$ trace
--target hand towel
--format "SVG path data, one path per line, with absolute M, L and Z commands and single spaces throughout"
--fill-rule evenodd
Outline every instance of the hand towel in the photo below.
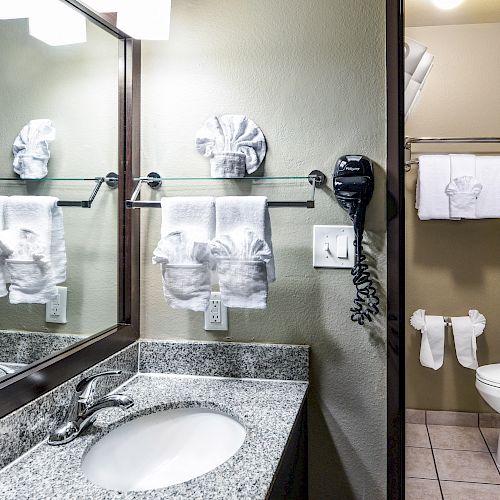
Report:
M 474 370 L 478 368 L 477 355 L 477 347 L 476 338 L 483 333 L 486 323 L 486 318 L 476 310 L 470 310 L 468 316 L 464 317 L 451 317 L 455 347 L 457 358 L 460 364 L 465 367 Z
M 450 157 L 447 155 L 421 155 L 419 159 L 419 164 L 417 184 L 416 204 L 419 219 L 423 220 L 438 219 L 450 219 L 450 203 L 448 195 L 446 193 L 446 189 L 450 182 L 451 169 L 450 162 Z
M 45 177 L 48 173 L 47 166 L 50 156 L 49 143 L 55 139 L 55 129 L 51 121 L 47 119 L 32 120 L 22 128 L 15 140 L 12 148 L 14 156 L 13 169 L 23 179 L 37 179 Z
M 4 208 L 4 221 L 6 228 L 29 230 L 38 236 L 40 245 L 50 264 L 50 270 L 54 284 L 60 284 L 66 280 L 66 266 L 67 262 L 65 246 L 63 218 L 62 208 L 57 206 L 57 198 L 45 196 L 10 196 L 7 201 Z
M 425 315 L 425 310 L 416 310 L 410 320 L 411 325 L 416 329 L 421 331 L 422 336 L 421 340 L 420 359 L 422 366 L 437 370 L 442 366 L 444 358 L 444 343 L 445 325 L 443 316 L 429 316 Z
M 208 249 L 208 241 L 214 237 L 215 231 L 215 197 L 174 197 L 161 199 L 162 212 L 161 238 L 153 254 L 153 263 L 161 266 L 163 289 L 166 302 L 173 308 L 186 309 L 197 311 L 205 311 L 208 307 L 211 288 L 211 268 L 213 267 L 210 253 Z
M 265 241 L 261 239 L 252 231 L 240 230 L 213 240 L 210 244 L 212 254 L 216 259 L 222 303 L 228 307 L 235 308 L 265 309 L 267 307 L 268 287 L 266 264 L 272 257 L 271 250 Z
M 500 218 L 500 156 L 478 156 L 476 158 L 476 177 L 478 181 L 482 186 L 482 190 L 478 198 L 476 206 L 476 214 L 477 218 Z
M 7 268 L 5 262 L 5 257 L 0 256 L 0 297 L 5 297 L 8 293 L 7 286 L 6 286 L 9 281 L 7 273 Z M 3 231 L 5 229 L 4 222 L 4 210 L 5 204 L 8 198 L 8 197 L 4 196 L 0 196 L 0 231 Z
M 224 115 L 219 117 L 213 116 L 209 118 L 198 132 L 196 139 L 196 146 L 199 153 L 210 159 L 211 177 L 244 177 L 246 172 L 250 174 L 257 170 L 265 158 L 267 145 L 263 132 L 254 122 L 244 115 Z
M 248 231 L 253 232 L 256 237 L 264 241 L 270 249 L 271 257 L 266 264 L 267 280 L 269 283 L 275 281 L 276 277 L 272 243 L 272 233 L 269 213 L 267 205 L 267 198 L 260 196 L 230 196 L 217 198 L 216 203 L 216 238 L 229 235 L 235 232 Z

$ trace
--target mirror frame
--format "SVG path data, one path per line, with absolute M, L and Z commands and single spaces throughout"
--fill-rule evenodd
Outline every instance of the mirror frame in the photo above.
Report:
M 119 176 L 118 211 L 118 313 L 117 324 L 52 355 L 41 359 L 31 364 L 24 370 L 0 380 L 0 418 L 10 413 L 134 342 L 139 338 L 139 309 L 140 305 L 139 282 L 139 211 L 127 210 L 124 205 L 128 194 L 133 191 L 135 177 L 140 176 L 140 63 L 141 59 L 140 42 L 131 38 L 114 26 L 112 16 L 97 13 L 76 0 L 60 0 L 64 3 L 82 13 L 88 20 L 106 31 L 119 41 L 119 51 L 118 94 L 119 98 L 118 115 L 119 130 L 118 153 L 118 172 Z

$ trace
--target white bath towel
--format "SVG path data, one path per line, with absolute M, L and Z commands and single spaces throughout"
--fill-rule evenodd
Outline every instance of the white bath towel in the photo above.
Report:
M 219 238 L 226 235 L 230 235 L 235 232 L 250 231 L 254 233 L 256 237 L 264 241 L 270 249 L 271 257 L 266 265 L 267 279 L 269 283 L 275 281 L 276 277 L 272 243 L 272 233 L 269 213 L 267 205 L 267 198 L 260 196 L 230 196 L 217 198 L 216 203 L 216 237 Z
M 39 243 L 43 249 L 43 254 L 47 256 L 54 285 L 62 283 L 66 280 L 66 266 L 67 262 L 65 246 L 63 218 L 62 208 L 57 206 L 57 198 L 44 196 L 10 196 L 7 201 L 4 210 L 4 219 L 6 228 L 28 230 L 38 235 Z
M 416 207 L 418 210 L 418 216 L 421 220 L 438 219 L 450 219 L 450 203 L 448 195 L 446 193 L 446 189 L 450 182 L 451 168 L 449 155 L 420 155 L 419 160 L 416 200 Z
M 216 257 L 220 289 L 222 302 L 228 307 L 235 308 L 264 309 L 267 307 L 268 287 L 266 264 L 272 258 L 272 253 L 267 243 L 251 231 L 237 230 L 228 235 L 223 235 L 210 243 L 211 253 Z
M 7 286 L 6 286 L 9 281 L 7 273 L 7 267 L 5 263 L 5 257 L 0 256 L 0 297 L 5 297 L 8 293 Z M 0 231 L 3 231 L 5 229 L 4 222 L 4 210 L 5 204 L 8 198 L 8 197 L 4 196 L 0 196 Z
M 466 368 L 474 369 L 478 369 L 477 354 L 477 347 L 476 338 L 483 333 L 486 323 L 486 318 L 476 310 L 470 310 L 468 316 L 464 317 L 451 317 L 456 354 L 459 363 Z
M 445 325 L 443 316 L 429 316 L 425 315 L 425 310 L 416 310 L 410 320 L 411 325 L 416 329 L 421 331 L 422 336 L 421 338 L 420 361 L 423 366 L 437 370 L 442 366 L 444 358 L 444 345 Z
M 476 177 L 482 186 L 482 191 L 478 198 L 476 208 L 476 214 L 477 218 L 500 218 L 500 156 L 478 156 L 476 158 Z
M 211 270 L 213 266 L 210 253 L 208 249 L 208 243 L 215 233 L 215 197 L 174 197 L 161 199 L 162 212 L 161 238 L 153 254 L 153 263 L 161 265 L 163 289 L 166 302 L 173 308 L 186 309 L 197 311 L 205 311 L 208 307 L 211 289 Z

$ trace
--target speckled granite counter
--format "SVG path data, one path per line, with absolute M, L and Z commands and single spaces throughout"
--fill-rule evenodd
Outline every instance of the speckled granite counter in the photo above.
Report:
M 0 472 L 0 497 L 4 500 L 41 499 L 91 499 L 95 500 L 114 499 L 183 499 L 196 500 L 265 499 L 270 487 L 291 431 L 307 392 L 307 383 L 298 381 L 261 380 L 226 378 L 139 374 L 124 384 L 119 390 L 131 396 L 135 402 L 135 407 L 124 412 L 116 409 L 107 410 L 100 415 L 93 429 L 67 445 L 56 447 L 49 446 L 44 442 Z M 121 423 L 136 416 L 163 409 L 189 406 L 207 407 L 223 411 L 238 419 L 246 428 L 247 434 L 244 444 L 232 458 L 209 473 L 184 483 L 166 488 L 144 492 L 124 493 L 103 489 L 92 484 L 82 473 L 80 467 L 81 460 L 88 448 L 104 434 Z

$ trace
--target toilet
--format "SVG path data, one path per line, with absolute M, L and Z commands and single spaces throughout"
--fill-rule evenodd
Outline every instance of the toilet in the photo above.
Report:
M 476 388 L 481 396 L 489 406 L 497 412 L 500 413 L 500 363 L 495 364 L 485 365 L 477 368 L 476 373 Z M 500 434 L 499 436 L 499 441 L 497 449 L 497 456 L 496 454 L 497 463 L 500 463 Z

